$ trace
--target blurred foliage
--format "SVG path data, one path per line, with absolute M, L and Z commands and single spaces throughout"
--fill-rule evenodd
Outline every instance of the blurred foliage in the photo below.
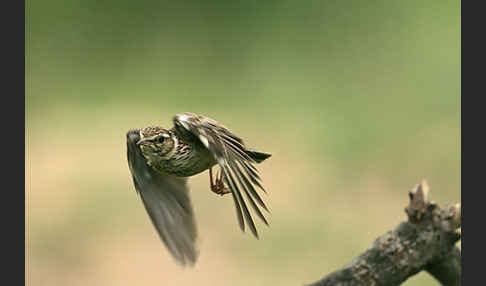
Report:
M 26 181 L 30 268 L 27 273 L 32 285 L 118 285 L 138 284 L 193 285 L 259 285 L 272 282 L 281 285 L 294 285 L 313 281 L 341 266 L 370 245 L 374 238 L 402 221 L 407 189 L 427 177 L 432 188 L 431 197 L 442 204 L 460 201 L 461 166 L 460 115 L 461 86 L 460 1 L 140 1 L 46 0 L 26 3 L 26 70 L 27 106 Z M 135 194 L 125 159 L 125 131 L 151 124 L 168 126 L 173 115 L 185 110 L 207 115 L 221 122 L 244 138 L 249 146 L 275 154 L 259 167 L 269 193 L 266 197 L 272 212 L 269 229 L 265 229 L 259 242 L 239 232 L 231 201 L 214 196 L 208 191 L 206 174 L 196 176 L 191 183 L 201 237 L 201 258 L 195 270 L 183 271 L 177 268 L 158 240 L 141 203 Z M 420 273 L 404 285 L 438 285 L 429 276 Z

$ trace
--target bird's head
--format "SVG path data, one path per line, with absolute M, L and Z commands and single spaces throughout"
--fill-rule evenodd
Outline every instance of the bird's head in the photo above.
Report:
M 140 140 L 136 143 L 140 148 L 144 156 L 151 161 L 158 159 L 162 159 L 169 156 L 172 150 L 173 151 L 176 144 L 176 140 L 175 136 L 170 131 L 157 126 L 150 126 L 140 129 Z

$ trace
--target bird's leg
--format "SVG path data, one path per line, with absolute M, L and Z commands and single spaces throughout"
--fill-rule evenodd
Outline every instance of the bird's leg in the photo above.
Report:
M 216 185 L 218 188 L 221 196 L 222 195 L 231 193 L 231 191 L 230 189 L 225 187 L 223 179 L 223 173 L 220 169 L 218 172 L 219 178 L 216 179 Z
M 213 183 L 212 168 L 212 167 L 209 168 L 210 185 L 211 190 L 213 190 L 214 192 L 215 184 Z
M 225 194 L 231 193 L 231 190 L 230 190 L 224 186 L 223 177 L 223 173 L 219 171 L 218 170 L 218 174 L 216 176 L 215 183 L 213 183 L 212 172 L 212 168 L 209 169 L 210 177 L 210 186 L 212 191 L 217 194 L 221 195 L 221 196 Z

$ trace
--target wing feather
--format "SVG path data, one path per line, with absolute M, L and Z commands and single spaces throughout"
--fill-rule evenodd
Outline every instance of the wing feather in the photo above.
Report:
M 268 225 L 268 223 L 262 212 L 260 210 L 254 201 L 254 200 L 248 189 L 253 188 L 241 171 L 239 167 L 233 162 L 229 163 L 233 171 L 236 171 L 236 177 L 239 183 L 242 187 L 249 202 L 253 209 L 266 225 Z M 263 203 L 263 206 L 266 210 L 266 207 Z M 243 179 L 244 183 L 242 181 Z
M 195 244 L 197 236 L 197 231 L 186 178 L 180 178 L 157 172 L 147 165 L 145 160 L 136 144 L 139 139 L 139 135 L 137 130 L 132 130 L 127 133 L 127 154 L 129 166 L 137 193 L 141 196 L 142 201 L 150 218 L 160 237 L 171 254 L 180 265 L 193 265 L 197 259 L 198 255 L 198 251 Z
M 238 186 L 232 174 L 226 165 L 224 168 L 225 172 L 223 173 L 230 179 L 229 182 L 231 182 L 230 186 L 233 191 L 232 193 L 237 199 L 242 208 L 245 220 L 254 235 L 258 238 L 258 234 L 254 223 L 245 201 L 244 201 Z
M 248 153 L 242 139 L 232 133 L 227 129 L 212 119 L 199 115 L 191 113 L 181 113 L 173 117 L 174 128 L 178 135 L 190 139 L 197 138 L 201 145 L 208 149 L 214 157 L 222 171 L 225 183 L 231 189 L 236 211 L 237 217 L 241 230 L 245 231 L 245 221 L 248 226 L 254 235 L 258 238 L 258 233 L 253 220 L 242 193 L 243 191 L 253 210 L 267 226 L 268 222 L 259 208 L 259 206 L 268 211 L 268 209 L 253 185 L 265 191 L 260 182 L 258 171 L 254 165 L 256 162 Z

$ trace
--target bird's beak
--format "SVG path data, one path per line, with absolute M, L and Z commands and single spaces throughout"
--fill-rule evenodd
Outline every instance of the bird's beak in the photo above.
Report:
M 147 139 L 141 139 L 137 142 L 136 143 L 137 145 L 141 145 L 140 144 L 150 141 Z

